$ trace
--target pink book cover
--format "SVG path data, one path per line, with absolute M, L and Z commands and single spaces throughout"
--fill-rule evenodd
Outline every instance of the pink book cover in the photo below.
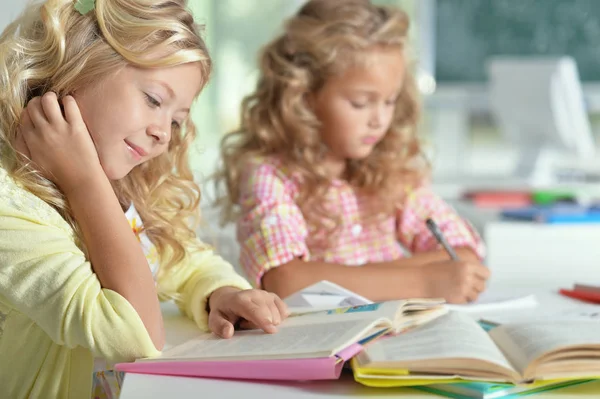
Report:
M 115 370 L 129 373 L 148 374 L 178 376 L 260 380 L 325 380 L 338 379 L 345 362 L 360 352 L 363 347 L 359 344 L 354 344 L 332 357 L 324 358 L 267 360 L 217 361 L 167 361 L 124 363 L 120 363 L 115 366 Z

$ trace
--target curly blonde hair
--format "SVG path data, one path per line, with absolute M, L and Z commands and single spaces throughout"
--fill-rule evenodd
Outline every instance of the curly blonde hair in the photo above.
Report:
M 223 209 L 223 222 L 235 220 L 237 207 L 240 200 L 239 179 L 249 160 L 272 156 L 280 157 L 288 170 L 302 181 L 296 201 L 312 227 L 338 226 L 339 219 L 324 207 L 324 199 L 331 182 L 320 162 L 323 155 L 318 120 L 306 101 L 307 94 L 317 92 L 330 76 L 342 74 L 348 67 L 359 64 L 365 52 L 373 49 L 395 47 L 405 50 L 410 19 L 399 9 L 374 6 L 369 0 L 312 0 L 302 7 L 297 14 L 286 22 L 283 33 L 263 48 L 260 58 L 260 76 L 256 90 L 242 101 L 241 128 L 226 135 L 221 144 L 223 167 L 216 175 L 215 182 L 219 190 L 223 184 L 228 195 L 216 200 Z M 347 162 L 344 178 L 361 194 L 373 199 L 372 215 L 362 215 L 366 219 L 390 214 L 399 204 L 408 186 L 420 181 L 428 169 L 417 133 L 420 110 L 416 85 L 411 72 L 407 71 L 401 92 L 397 100 L 391 124 L 385 136 L 366 159 Z
M 15 21 L 9 25 L 0 37 L 0 145 L 2 165 L 12 177 L 25 188 L 58 210 L 74 229 L 80 247 L 85 251 L 82 235 L 70 211 L 66 199 L 56 186 L 31 167 L 27 160 L 17 152 L 14 145 L 21 112 L 31 98 L 52 91 L 61 97 L 89 84 L 96 82 L 129 65 L 145 68 L 166 67 L 192 62 L 198 63 L 205 84 L 211 72 L 211 60 L 201 34 L 201 29 L 194 22 L 185 0 L 96 0 L 95 10 L 84 15 L 76 11 L 73 0 L 50 0 L 31 6 Z M 195 136 L 195 127 L 188 117 L 181 132 L 174 132 L 167 152 L 160 156 L 137 167 L 125 178 L 112 184 L 124 208 L 133 202 L 144 222 L 144 228 L 159 253 L 162 274 L 182 260 L 195 242 L 195 226 L 192 221 L 197 221 L 200 190 L 194 180 L 188 164 L 187 151 Z

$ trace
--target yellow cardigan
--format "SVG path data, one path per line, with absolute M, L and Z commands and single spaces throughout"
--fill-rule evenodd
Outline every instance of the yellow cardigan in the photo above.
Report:
M 128 301 L 116 292 L 102 288 L 89 262 L 75 243 L 73 231 L 55 210 L 37 197 L 20 187 L 0 167 L 0 396 L 8 398 L 90 398 L 94 357 L 101 357 L 110 362 L 129 361 L 158 354 L 140 318 Z M 224 286 L 234 286 L 243 289 L 251 288 L 248 282 L 234 272 L 233 267 L 207 249 L 193 254 L 173 273 L 168 274 L 158 283 L 168 290 L 178 293 L 177 303 L 182 311 L 203 329 L 207 329 L 206 300 L 213 291 Z

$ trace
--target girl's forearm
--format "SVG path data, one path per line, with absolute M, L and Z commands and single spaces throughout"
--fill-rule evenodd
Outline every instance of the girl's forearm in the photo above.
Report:
M 375 301 L 380 301 L 414 297 L 421 297 L 426 296 L 426 286 L 424 282 L 424 274 L 419 266 L 398 267 L 392 262 L 373 263 L 359 267 L 351 267 L 338 264 L 315 261 L 294 260 L 286 264 L 270 270 L 263 277 L 262 282 L 265 289 L 275 293 L 284 298 L 298 291 L 322 280 L 328 280 L 369 299 Z
M 161 350 L 164 344 L 164 329 L 154 281 L 142 249 L 125 216 L 109 181 L 104 175 L 88 181 L 84 185 L 65 193 L 73 213 L 82 231 L 92 266 L 103 288 L 113 290 L 127 299 L 137 312 L 144 324 L 156 348 Z

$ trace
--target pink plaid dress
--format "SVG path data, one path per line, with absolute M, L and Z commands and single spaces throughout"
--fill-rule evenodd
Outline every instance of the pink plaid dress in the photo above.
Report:
M 405 256 L 407 251 L 414 253 L 436 250 L 440 246 L 425 225 L 425 220 L 430 217 L 434 219 L 453 247 L 470 247 L 483 259 L 484 251 L 482 240 L 469 223 L 458 216 L 454 210 L 425 185 L 409 193 L 397 213 L 376 223 L 361 223 L 361 215 L 367 204 L 358 196 L 350 185 L 341 180 L 334 181 L 327 194 L 326 207 L 341 210 L 342 221 L 333 238 L 309 234 L 309 226 L 294 199 L 298 192 L 299 183 L 278 158 L 267 158 L 254 161 L 246 170 L 241 179 L 241 198 L 240 203 L 242 215 L 237 224 L 237 237 L 241 247 L 240 261 L 249 279 L 255 286 L 260 287 L 262 276 L 270 269 L 289 262 L 294 259 L 313 260 L 356 266 L 374 262 L 392 261 Z

